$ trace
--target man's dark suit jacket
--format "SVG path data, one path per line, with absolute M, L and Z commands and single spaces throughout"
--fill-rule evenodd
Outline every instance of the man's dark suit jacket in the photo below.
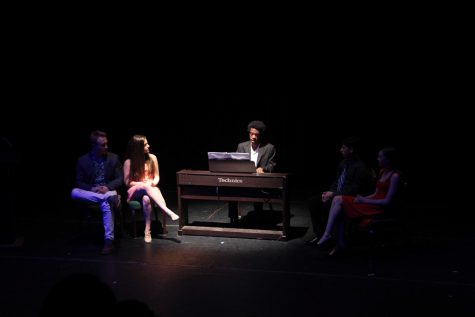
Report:
M 81 189 L 90 191 L 94 185 L 95 177 L 95 171 L 91 152 L 79 157 L 77 162 L 76 169 L 76 186 Z M 113 153 L 108 152 L 107 154 L 104 168 L 106 185 L 110 190 L 115 190 L 119 188 L 123 183 L 123 172 L 122 165 L 117 155 Z
M 269 172 L 271 173 L 275 171 L 276 161 L 276 151 L 275 146 L 269 143 L 263 144 L 261 143 L 258 152 L 257 164 L 256 168 L 261 167 L 263 168 L 264 172 Z M 251 154 L 251 141 L 247 141 L 239 144 L 237 148 L 236 152 L 247 153 Z
M 371 172 L 361 160 L 356 158 L 349 158 L 341 161 L 339 165 L 337 175 L 329 190 L 335 193 L 335 195 L 343 195 L 356 196 L 357 194 L 364 195 L 368 195 L 372 193 L 374 189 L 374 177 Z M 346 179 L 343 186 L 342 190 L 339 192 L 337 189 L 337 183 L 340 176 L 345 166 L 346 166 L 347 172 Z

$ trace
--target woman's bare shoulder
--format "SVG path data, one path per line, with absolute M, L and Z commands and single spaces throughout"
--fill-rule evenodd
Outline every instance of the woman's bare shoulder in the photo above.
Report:
M 158 162 L 157 156 L 151 153 L 149 153 L 149 156 L 153 161 Z

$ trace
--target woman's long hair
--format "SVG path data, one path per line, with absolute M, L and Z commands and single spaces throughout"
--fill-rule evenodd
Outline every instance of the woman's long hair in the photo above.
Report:
M 147 165 L 150 175 L 154 175 L 155 171 L 155 167 L 148 153 L 144 153 L 144 148 L 146 137 L 142 135 L 134 135 L 128 143 L 126 158 L 130 159 L 130 170 L 129 181 L 142 181 L 145 175 L 145 166 Z

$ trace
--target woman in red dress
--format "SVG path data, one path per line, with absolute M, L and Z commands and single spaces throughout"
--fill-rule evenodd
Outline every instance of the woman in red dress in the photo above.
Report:
M 395 148 L 389 147 L 379 151 L 378 156 L 378 162 L 381 169 L 377 183 L 375 192 L 367 197 L 358 196 L 354 197 L 350 196 L 336 196 L 333 200 L 329 213 L 329 217 L 325 231 L 322 237 L 316 245 L 322 245 L 328 241 L 331 237 L 331 233 L 335 225 L 338 225 L 337 244 L 334 249 L 330 252 L 330 255 L 335 255 L 345 248 L 346 244 L 344 238 L 345 230 L 345 220 L 350 219 L 366 217 L 381 214 L 392 205 L 395 199 L 401 179 L 400 172 L 395 169 L 397 153 Z

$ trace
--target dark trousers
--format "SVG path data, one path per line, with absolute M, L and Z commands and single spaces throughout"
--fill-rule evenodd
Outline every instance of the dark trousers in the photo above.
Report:
M 237 222 L 238 218 L 238 203 L 235 201 L 229 201 L 228 204 L 228 215 L 231 221 L 232 222 L 230 223 Z
M 321 201 L 321 194 L 310 197 L 307 201 L 307 206 L 311 216 L 312 228 L 316 236 L 321 236 L 325 229 L 326 224 L 328 217 L 328 213 L 330 209 L 331 205 L 331 200 L 324 202 Z
M 238 218 L 238 203 L 235 201 L 230 201 L 228 204 L 228 215 L 231 220 L 231 222 L 237 222 Z M 262 211 L 263 209 L 263 203 L 259 202 L 255 202 L 254 205 L 254 210 L 258 212 Z

